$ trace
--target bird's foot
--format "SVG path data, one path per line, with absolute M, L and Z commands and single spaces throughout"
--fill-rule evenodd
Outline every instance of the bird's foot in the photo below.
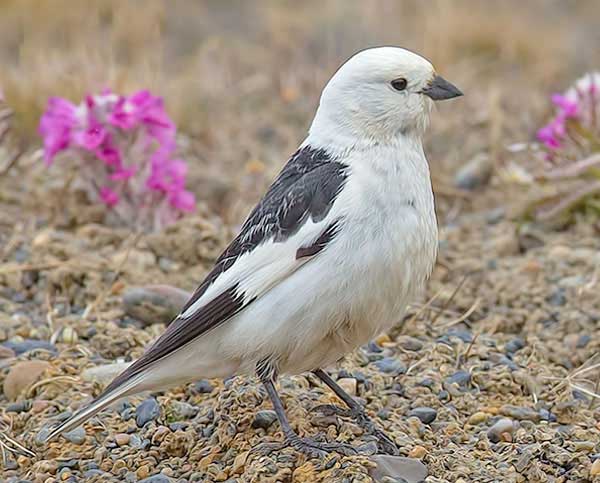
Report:
M 272 453 L 274 451 L 278 451 L 286 447 L 291 447 L 302 453 L 306 454 L 310 458 L 324 458 L 328 453 L 335 452 L 345 456 L 351 456 L 359 454 L 359 451 L 351 445 L 343 443 L 334 443 L 318 441 L 312 438 L 305 437 L 301 437 L 295 434 L 286 437 L 285 442 L 279 443 L 263 443 L 255 447 L 252 452 L 264 455 Z
M 343 417 L 349 417 L 355 420 L 358 425 L 367 433 L 373 436 L 377 439 L 377 445 L 379 450 L 384 453 L 395 456 L 399 455 L 399 450 L 394 442 L 365 412 L 363 408 L 349 409 L 344 408 L 331 404 L 324 404 L 313 407 L 311 411 L 316 411 L 320 412 L 326 416 L 335 415 Z

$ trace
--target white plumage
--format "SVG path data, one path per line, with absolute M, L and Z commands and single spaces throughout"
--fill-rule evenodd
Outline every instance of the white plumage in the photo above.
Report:
M 342 66 L 326 86 L 308 136 L 244 226 L 242 232 L 217 263 L 217 267 L 162 338 L 138 362 L 115 381 L 97 401 L 58 428 L 50 437 L 77 425 L 119 397 L 205 378 L 222 378 L 237 374 L 254 374 L 262 363 L 269 365 L 268 379 L 280 373 L 299 373 L 327 366 L 400 320 L 408 303 L 415 298 L 433 269 L 437 247 L 437 228 L 429 170 L 421 142 L 433 100 L 460 96 L 459 90 L 436 75 L 430 63 L 416 54 L 392 46 L 361 51 Z

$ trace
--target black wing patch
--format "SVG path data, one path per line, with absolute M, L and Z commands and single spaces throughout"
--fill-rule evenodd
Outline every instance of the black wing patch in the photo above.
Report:
M 241 255 L 250 251 L 271 238 L 276 242 L 283 242 L 299 230 L 309 218 L 316 222 L 324 219 L 344 185 L 348 174 L 346 165 L 335 161 L 324 151 L 305 147 L 293 155 L 262 199 L 250 214 L 239 234 L 217 260 L 215 266 L 182 309 L 182 314 L 202 296 L 214 281 L 231 267 Z M 140 373 L 151 364 L 178 349 L 202 334 L 226 321 L 238 313 L 254 300 L 245 298 L 243 293 L 238 293 L 236 285 L 221 293 L 187 318 L 177 317 L 147 352 L 114 380 L 105 390 L 104 395 Z M 329 226 L 313 245 L 297 250 L 296 259 L 318 253 L 336 234 L 337 222 Z
M 338 231 L 339 227 L 339 219 L 330 224 L 327 228 L 311 245 L 298 248 L 296 255 L 297 260 L 302 258 L 311 257 L 315 255 L 325 248 L 333 239 L 336 235 Z
M 271 238 L 278 242 L 284 241 L 298 231 L 309 218 L 316 222 L 321 221 L 327 214 L 345 183 L 348 173 L 348 166 L 333 160 L 324 150 L 305 147 L 294 154 L 282 170 L 264 196 L 245 221 L 239 234 L 217 260 L 214 267 L 183 308 L 182 313 L 198 300 L 219 276 L 230 268 L 241 255 L 250 251 Z

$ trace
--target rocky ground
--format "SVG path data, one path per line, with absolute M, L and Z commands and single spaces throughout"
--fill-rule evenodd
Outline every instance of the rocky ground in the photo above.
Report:
M 600 306 L 600 225 L 596 219 L 580 217 L 564 228 L 526 223 L 518 215 L 535 187 L 510 184 L 502 174 L 508 161 L 522 161 L 506 146 L 529 140 L 548 112 L 548 92 L 562 88 L 591 64 L 594 53 L 580 46 L 596 45 L 593 1 L 567 11 L 557 1 L 542 17 L 538 13 L 551 2 L 535 2 L 515 16 L 516 2 L 508 2 L 491 16 L 482 2 L 457 2 L 434 22 L 413 5 L 402 9 L 380 1 L 385 19 L 355 2 L 342 15 L 329 2 L 320 22 L 303 22 L 314 15 L 315 2 L 292 15 L 283 7 L 264 11 L 264 24 L 237 33 L 244 42 L 219 41 L 201 49 L 195 67 L 212 74 L 193 81 L 169 71 L 172 83 L 157 84 L 170 106 L 188 109 L 175 115 L 179 123 L 192 111 L 197 122 L 180 144 L 191 169 L 191 186 L 202 203 L 197 213 L 158 233 L 134 234 L 126 227 L 109 226 L 102 209 L 63 189 L 59 167 L 45 170 L 36 151 L 38 140 L 27 141 L 24 156 L 7 166 L 8 154 L 0 148 L 0 480 L 10 482 L 98 481 L 163 482 L 418 482 L 600 482 Z M 164 330 L 167 316 L 180 302 L 177 292 L 165 308 L 164 300 L 173 290 L 147 286 L 160 284 L 192 291 L 237 229 L 241 220 L 304 134 L 323 82 L 342 58 L 365 43 L 400 43 L 428 53 L 445 77 L 457 83 L 468 95 L 435 111 L 427 139 L 440 225 L 440 255 L 426 294 L 392 330 L 351 354 L 330 373 L 355 395 L 399 446 L 401 458 L 376 455 L 373 439 L 348 418 L 314 413 L 315 405 L 340 402 L 310 374 L 282 378 L 279 386 L 293 426 L 299 433 L 347 442 L 361 448 L 363 456 L 310 459 L 290 449 L 264 454 L 250 452 L 261 443 L 281 441 L 282 435 L 265 393 L 254 379 L 202 380 L 192 385 L 122 401 L 56 442 L 41 444 L 46 431 L 99 393 L 111 377 Z M 178 20 L 175 25 L 185 42 L 199 32 L 230 29 L 231 15 L 213 6 L 198 13 L 200 28 Z M 156 15 L 142 11 L 124 35 L 144 31 L 144 15 Z M 46 92 L 51 87 L 19 84 L 19 88 Z M 148 73 L 132 63 L 130 70 L 146 80 Z M 178 96 L 193 84 L 196 97 Z M 39 75 L 30 82 L 50 82 L 54 77 Z M 172 49 L 186 45 L 179 37 Z M 471 160 L 475 169 L 461 170 Z M 11 34 L 8 23 L 0 31 Z M 336 33 L 333 41 L 323 31 Z
M 255 455 L 248 451 L 263 441 L 279 441 L 282 436 L 266 396 L 254 379 L 204 380 L 190 386 L 124 401 L 55 443 L 38 442 L 48 429 L 97 394 L 114 372 L 113 366 L 136 357 L 165 326 L 133 319 L 124 312 L 123 295 L 129 294 L 127 311 L 140 310 L 139 299 L 128 292 L 132 287 L 158 282 L 191 289 L 228 240 L 231 230 L 208 212 L 184 220 L 162 233 L 134 237 L 126 230 L 88 223 L 69 230 L 16 222 L 8 213 L 2 220 L 6 235 L 3 252 L 6 261 L 0 269 L 0 348 L 3 390 L 1 405 L 4 481 L 237 481 L 371 481 L 418 481 L 425 470 L 429 481 L 588 481 L 600 472 L 600 407 L 592 396 L 599 384 L 600 319 L 598 226 L 582 220 L 563 232 L 517 226 L 506 214 L 501 190 L 489 186 L 486 191 L 468 194 L 478 209 L 462 213 L 441 228 L 440 259 L 426 296 L 395 329 L 348 356 L 331 374 L 365 403 L 368 410 L 395 440 L 406 460 L 393 460 L 383 475 L 377 473 L 372 439 L 349 419 L 312 413 L 313 406 L 336 401 L 334 395 L 309 375 L 282 378 L 281 391 L 294 427 L 303 435 L 318 433 L 362 447 L 366 456 L 345 458 L 334 454 L 324 461 L 310 460 L 289 449 L 267 455 Z M 406 469 L 412 463 L 416 476 Z M 17 442 L 29 450 L 18 450 Z

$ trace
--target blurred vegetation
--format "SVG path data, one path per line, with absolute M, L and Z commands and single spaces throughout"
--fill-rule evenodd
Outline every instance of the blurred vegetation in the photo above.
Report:
M 68 0 L 3 0 L 0 5 L 0 81 L 22 132 L 32 133 L 48 96 L 58 95 L 73 99 L 106 86 L 126 93 L 145 86 L 165 96 L 171 113 L 182 129 L 201 134 L 219 110 L 234 109 L 266 112 L 283 102 L 303 104 L 310 113 L 314 108 L 314 97 L 340 60 L 369 45 L 398 44 L 425 53 L 441 71 L 452 71 L 458 81 L 483 88 L 476 80 L 485 77 L 487 86 L 494 84 L 494 75 L 499 75 L 498 81 L 526 79 L 531 83 L 555 85 L 556 79 L 566 75 L 565 58 L 574 67 L 589 60 L 593 49 L 586 31 L 597 28 L 598 2 L 545 0 L 484 2 L 480 1 L 457 1 L 379 0 L 368 2 L 339 0 L 321 1 L 242 1 L 90 0 L 82 3 Z M 589 26 L 581 22 L 589 18 Z

